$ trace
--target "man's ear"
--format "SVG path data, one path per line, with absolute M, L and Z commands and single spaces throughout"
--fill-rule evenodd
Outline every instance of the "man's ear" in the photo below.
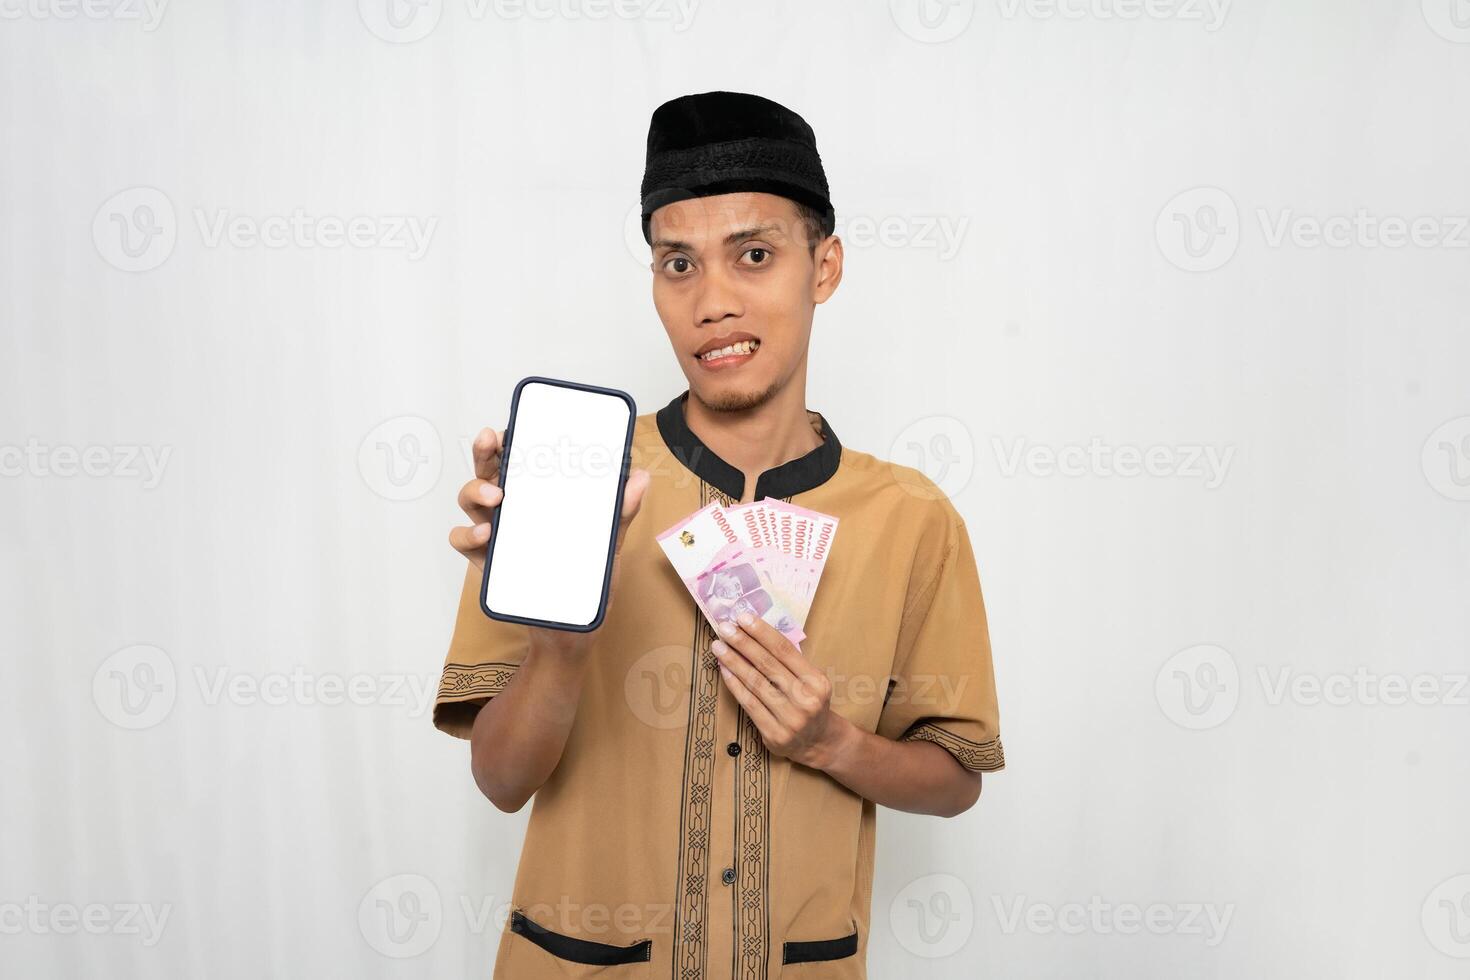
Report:
M 834 293 L 842 278 L 844 253 L 841 239 L 834 234 L 830 236 L 818 245 L 814 257 L 816 265 L 814 272 L 816 279 L 814 289 L 814 302 L 819 304 L 824 302 Z

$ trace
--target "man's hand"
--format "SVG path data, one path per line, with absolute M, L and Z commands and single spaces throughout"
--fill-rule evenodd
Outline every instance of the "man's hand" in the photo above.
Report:
M 471 733 L 471 768 L 478 788 L 500 809 L 510 813 L 520 809 L 551 775 L 560 760 L 579 705 L 590 647 L 597 633 L 529 627 L 529 648 L 509 684 L 478 711 Z M 474 477 L 460 489 L 459 503 L 472 525 L 453 528 L 449 536 L 450 544 L 482 572 L 491 534 L 490 517 L 504 497 L 498 482 L 504 432 L 484 428 L 473 442 Z M 627 478 L 615 544 L 611 593 L 616 590 L 618 559 L 628 526 L 637 513 L 650 478 L 647 470 L 633 470 Z
M 478 433 L 472 445 L 475 476 L 461 488 L 458 498 L 459 505 L 472 522 L 471 526 L 459 526 L 452 529 L 449 536 L 450 544 L 482 572 L 491 533 L 490 515 L 503 499 L 503 489 L 498 485 L 504 430 L 485 428 Z M 616 588 L 618 560 L 629 524 L 637 514 L 650 479 L 647 470 L 633 469 L 627 478 L 617 533 L 609 597 Z M 585 648 L 592 634 L 530 627 L 533 642 L 558 649 Z
M 725 683 L 757 727 L 769 752 L 813 768 L 826 769 L 834 760 L 854 726 L 830 709 L 832 683 L 824 673 L 816 669 L 790 640 L 770 624 L 744 611 L 737 618 L 738 625 L 725 622 L 719 632 L 722 638 L 712 643 Z
M 503 492 L 498 483 L 504 430 L 485 428 L 476 435 L 472 448 L 474 477 L 461 488 L 458 498 L 459 505 L 472 522 L 471 526 L 452 528 L 449 537 L 450 544 L 468 559 L 474 567 L 482 572 L 491 530 L 490 520 L 492 512 L 503 500 Z
M 948 751 L 929 741 L 895 741 L 867 731 L 831 709 L 831 682 L 782 633 L 764 621 L 742 612 L 735 626 L 712 644 L 725 683 L 757 727 L 766 749 L 773 754 L 821 771 L 863 797 L 881 805 L 910 812 L 954 816 L 976 803 L 981 791 L 981 774 L 964 770 Z

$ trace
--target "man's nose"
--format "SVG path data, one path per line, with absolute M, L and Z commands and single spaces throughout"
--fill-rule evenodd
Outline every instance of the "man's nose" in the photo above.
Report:
M 728 317 L 740 317 L 743 313 L 743 304 L 733 279 L 724 269 L 707 270 L 701 278 L 695 307 L 696 323 L 701 326 L 716 323 Z

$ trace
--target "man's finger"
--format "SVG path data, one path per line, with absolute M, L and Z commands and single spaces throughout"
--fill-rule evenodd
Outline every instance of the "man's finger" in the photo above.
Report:
M 766 742 L 779 741 L 787 730 L 770 710 L 740 677 L 735 670 L 721 663 L 721 676 L 737 701 L 745 710 Z
M 486 522 L 469 527 L 459 526 L 450 529 L 449 540 L 452 547 L 469 559 L 478 567 L 482 568 L 487 545 L 490 535 L 490 525 Z
M 716 641 L 712 649 L 721 665 L 727 669 L 750 692 L 760 701 L 776 721 L 783 723 L 795 723 L 797 713 L 795 708 L 777 683 L 761 671 L 744 652 L 729 645 L 729 641 Z
M 486 427 L 477 434 L 472 445 L 472 451 L 475 476 L 480 479 L 498 483 L 501 460 L 500 455 L 503 442 L 503 430 L 496 430 Z
M 458 504 L 467 516 L 476 524 L 482 523 L 490 520 L 491 512 L 500 502 L 503 497 L 503 492 L 500 487 L 490 481 L 477 478 L 467 482 L 462 488 L 458 497 Z
M 724 642 L 736 650 L 785 695 L 794 685 L 796 678 L 783 662 L 772 654 L 761 641 L 739 626 L 738 622 L 730 621 L 735 628 L 729 636 L 719 633 Z M 779 636 L 779 630 L 770 629 Z
M 752 617 L 752 623 L 742 624 L 736 619 L 737 629 L 742 631 L 753 639 L 799 681 L 810 681 L 813 675 L 821 676 L 821 672 L 806 658 L 784 633 L 760 617 Z
M 615 552 L 620 552 L 628 527 L 641 508 L 642 499 L 651 479 L 649 472 L 642 469 L 635 469 L 630 472 L 624 488 L 623 501 L 615 543 Z

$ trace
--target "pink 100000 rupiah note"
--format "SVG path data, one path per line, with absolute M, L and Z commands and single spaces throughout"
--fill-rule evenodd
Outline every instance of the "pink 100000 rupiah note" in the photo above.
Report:
M 657 540 L 707 620 L 713 627 L 746 611 L 767 621 L 798 645 L 805 637 L 806 620 L 837 528 L 837 518 L 771 498 L 726 508 L 717 502 L 700 509 L 658 535 Z

